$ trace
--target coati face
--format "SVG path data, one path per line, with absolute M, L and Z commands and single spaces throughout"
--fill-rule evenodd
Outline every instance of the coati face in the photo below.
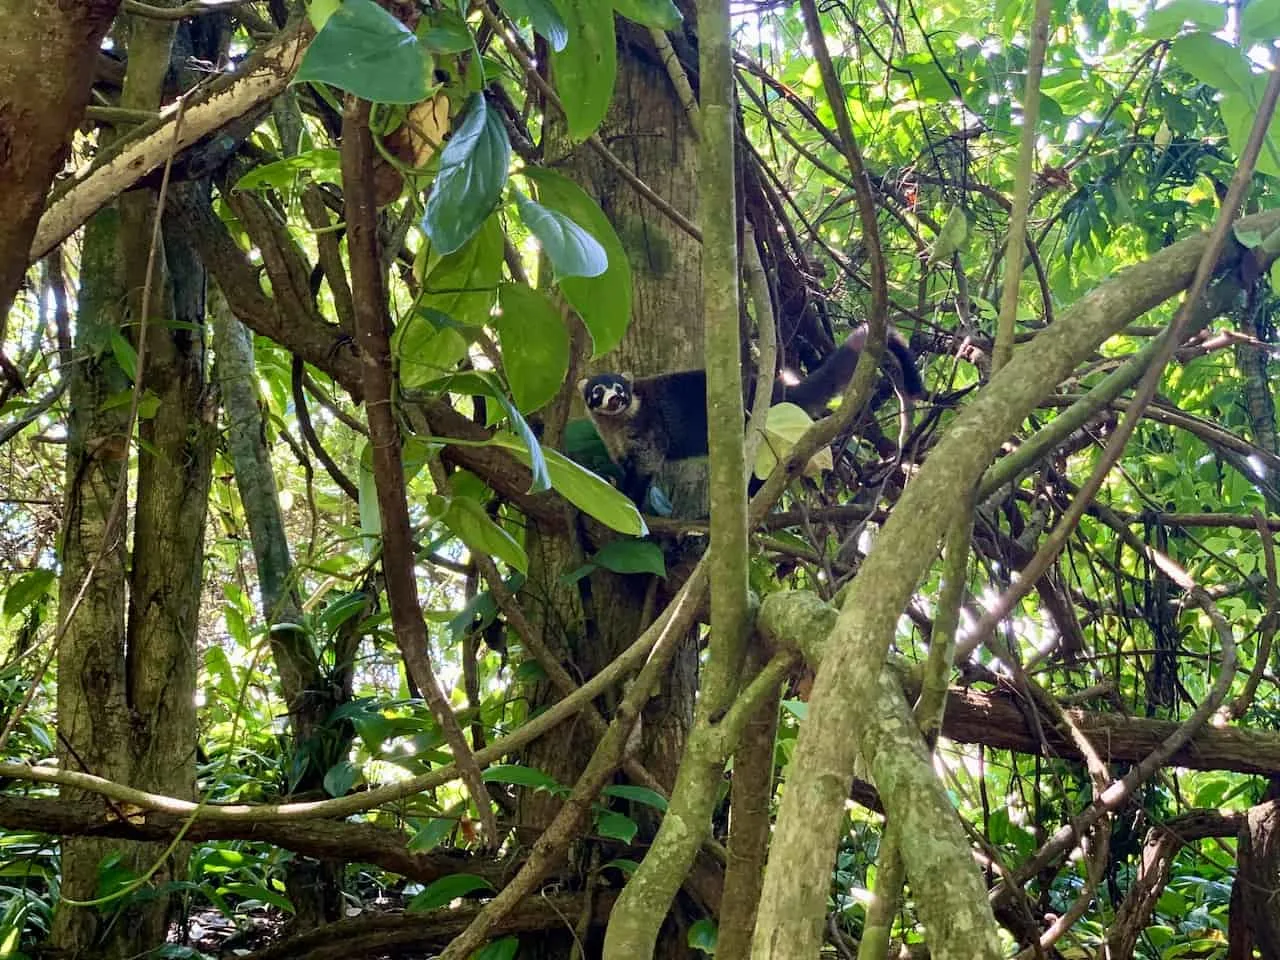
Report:
M 627 374 L 605 373 L 580 381 L 579 384 L 588 412 L 596 416 L 617 416 L 626 414 L 633 410 L 635 399 L 630 378 Z

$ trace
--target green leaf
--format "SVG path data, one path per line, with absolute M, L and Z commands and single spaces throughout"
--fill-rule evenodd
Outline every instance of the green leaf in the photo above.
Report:
M 1280 5 L 1273 0 L 1254 0 L 1241 12 L 1240 23 L 1240 32 L 1242 43 L 1245 47 L 1254 44 L 1270 44 L 1280 38 Z
M 600 243 L 588 232 L 563 213 L 547 208 L 529 199 L 516 189 L 514 193 L 518 212 L 522 220 L 536 238 L 551 263 L 556 278 L 573 277 L 598 277 L 608 268 L 608 257 Z
M 596 818 L 596 831 L 600 836 L 610 839 L 615 839 L 628 844 L 633 840 L 639 829 L 638 824 L 629 817 L 612 811 L 600 811 Z
M 649 573 L 662 577 L 666 576 L 664 553 L 654 542 L 643 540 L 617 540 L 608 544 L 596 553 L 592 559 L 593 563 L 618 574 L 632 574 Z
M 569 40 L 562 51 L 552 53 L 551 60 L 554 81 L 565 109 L 569 136 L 575 142 L 582 142 L 599 128 L 612 101 L 617 69 L 615 26 L 612 6 L 603 0 L 553 0 L 567 29 Z
M 307 0 L 306 6 L 308 18 L 316 31 L 321 31 L 329 18 L 340 6 L 343 0 Z
M 688 946 L 711 955 L 715 954 L 718 941 L 718 926 L 712 919 L 704 917 L 692 924 L 688 930 L 687 939 Z
M 495 374 L 488 371 L 471 370 L 455 373 L 436 382 L 432 387 L 442 392 L 459 393 L 465 395 L 480 395 L 493 399 L 501 406 L 518 437 L 524 441 L 526 451 L 532 451 L 532 458 L 526 462 L 533 475 L 529 492 L 540 492 L 551 488 L 551 483 L 542 449 L 535 434 L 516 406 L 507 395 L 503 386 Z M 473 445 L 488 445 L 487 441 L 479 443 L 469 442 Z M 449 441 L 466 445 L 460 441 Z
M 467 52 L 474 48 L 474 38 L 465 20 L 454 11 L 435 11 L 421 21 L 418 31 L 423 46 L 430 52 L 440 54 L 449 54 Z
M 1175 0 L 1149 14 L 1144 33 L 1153 39 L 1171 39 L 1177 35 L 1185 23 L 1189 23 L 1210 33 L 1216 33 L 1225 26 L 1227 6 L 1212 0 Z
M 520 571 L 528 573 L 528 558 L 523 548 L 515 539 L 492 520 L 478 501 L 465 497 L 452 497 L 442 519 L 443 523 L 472 550 L 494 556 Z
M 446 905 L 456 898 L 465 896 L 478 890 L 493 890 L 492 884 L 482 877 L 469 874 L 453 874 L 439 879 L 429 885 L 415 896 L 406 906 L 406 912 L 426 912 Z
M 358 475 L 358 508 L 361 532 L 365 539 L 365 550 L 371 554 L 376 548 L 376 542 L 381 535 L 380 518 L 380 509 L 377 498 L 377 489 L 372 467 L 372 449 L 370 444 L 365 443 L 359 460 Z
M 428 79 L 432 67 L 431 60 L 412 32 L 389 13 L 370 0 L 346 0 L 329 17 L 307 48 L 292 83 L 309 82 L 330 84 L 371 102 L 411 104 L 425 99 L 429 90 Z
M 15 578 L 4 595 L 3 612 L 6 617 L 13 617 L 49 595 L 50 589 L 57 580 L 57 576 L 53 571 L 42 569 L 35 569 L 23 573 Z
M 543 449 L 552 486 L 575 506 L 616 531 L 634 536 L 645 536 L 648 531 L 640 513 L 630 500 L 604 480 L 554 450 Z M 523 444 L 515 437 L 498 434 L 490 442 L 509 450 L 519 459 L 528 464 L 528 454 Z
M 568 794 L 568 789 L 546 773 L 534 768 L 513 764 L 492 765 L 483 771 L 482 780 L 487 783 L 500 783 L 547 791 L 558 796 Z
M 259 901 L 276 907 L 290 914 L 296 912 L 292 903 L 286 896 L 260 884 L 238 883 L 228 883 L 221 888 L 221 892 L 231 893 L 242 898 Z
M 494 215 L 458 251 L 442 256 L 434 250 L 426 257 L 423 271 L 423 291 L 409 317 L 398 325 L 392 337 L 392 346 L 399 363 L 402 386 L 410 390 L 425 386 L 451 373 L 465 356 L 474 331 L 488 325 L 503 264 L 503 241 L 500 221 Z
M 782 705 L 783 709 L 798 720 L 803 721 L 807 718 L 808 712 L 808 703 L 800 700 L 783 700 Z
M 677 7 L 669 0 L 614 0 L 614 7 L 618 14 L 628 19 L 646 26 L 664 30 L 677 30 L 683 21 L 682 15 Z
M 1172 45 L 1171 50 L 1174 60 L 1196 79 L 1223 92 L 1248 93 L 1252 85 L 1252 74 L 1247 61 L 1240 50 L 1217 37 L 1206 33 L 1196 33 L 1177 39 Z
M 615 348 L 625 333 L 631 317 L 633 287 L 630 262 L 613 226 L 599 206 L 578 184 L 556 172 L 539 168 L 527 168 L 522 172 L 535 189 L 538 202 L 544 207 L 564 214 L 585 228 L 603 247 L 607 260 L 607 269 L 597 277 L 564 277 L 559 285 L 564 296 L 580 315 L 593 340 L 593 356 L 599 356 Z
M 498 0 L 498 4 L 512 20 L 526 20 L 532 25 L 533 29 L 547 40 L 554 52 L 563 51 L 569 39 L 568 28 L 550 0 Z
M 490 216 L 497 204 L 507 181 L 511 150 L 506 131 L 499 116 L 489 108 L 482 94 L 475 93 L 468 102 L 464 119 L 440 153 L 440 169 L 431 190 L 422 224 L 424 230 L 441 253 L 448 254 L 460 249 Z
M 792 403 L 780 403 L 770 408 L 767 416 L 764 441 L 759 444 L 754 469 L 755 475 L 761 479 L 766 478 L 780 459 L 785 456 L 812 424 L 812 420 L 804 410 Z M 823 448 L 817 452 L 806 467 L 805 474 L 812 475 L 822 470 L 830 470 L 833 466 L 832 456 L 829 448 Z
M 500 312 L 495 319 L 505 370 L 516 404 L 523 413 L 538 409 L 554 398 L 561 388 L 569 368 L 570 352 L 569 332 L 560 313 L 544 295 L 522 284 L 506 283 L 499 287 Z
M 412 852 L 424 853 L 433 849 L 452 833 L 458 824 L 454 820 L 442 818 L 433 818 L 423 827 L 415 832 L 407 846 L 408 850 Z
M 234 190 L 251 191 L 273 188 L 281 190 L 290 187 L 300 175 L 306 173 L 313 181 L 340 182 L 340 152 L 335 149 L 316 149 L 303 152 L 287 158 L 255 167 L 242 176 L 235 184 Z
M 1243 152 L 1257 114 L 1254 98 L 1250 95 L 1228 93 L 1221 98 L 1219 106 L 1233 152 L 1238 158 Z M 1273 125 L 1264 139 L 1256 164 L 1256 172 L 1272 176 L 1280 176 L 1280 141 Z
M 937 237 L 929 256 L 929 264 L 949 261 L 954 253 L 962 250 L 967 241 L 969 232 L 969 223 L 963 206 L 958 204 L 952 207 L 947 219 Z
M 668 802 L 662 795 L 649 788 L 630 785 L 608 785 L 602 791 L 604 795 L 615 797 L 646 805 L 663 812 L 668 809 Z
M 110 334 L 110 343 L 112 354 L 117 364 L 132 383 L 136 383 L 137 375 L 137 356 L 136 349 L 119 331 L 113 329 Z M 127 394 L 131 400 L 131 390 Z
M 622 473 L 608 456 L 608 452 L 596 429 L 589 418 L 574 418 L 567 423 L 563 432 L 562 443 L 563 452 L 573 460 L 595 473 L 621 480 Z
M 333 797 L 345 796 L 357 780 L 359 772 L 355 765 L 349 760 L 344 760 L 335 764 L 326 771 L 323 781 L 324 788 L 329 795 Z
M 515 936 L 508 936 L 489 943 L 474 955 L 473 960 L 514 960 L 518 952 L 520 940 Z

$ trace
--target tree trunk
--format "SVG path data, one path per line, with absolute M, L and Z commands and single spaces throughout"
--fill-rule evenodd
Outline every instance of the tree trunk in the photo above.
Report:
M 12 300 L 26 272 L 30 245 L 51 181 L 67 159 L 71 134 L 81 119 L 89 93 L 99 46 L 113 20 L 120 0 L 84 0 L 75 4 L 61 0 L 0 0 L 0 120 L 0 224 L 0 249 L 6 252 L 0 263 L 0 339 Z
M 203 577 L 203 538 L 216 432 L 205 376 L 203 267 L 178 229 L 155 234 L 156 196 L 139 191 L 120 199 L 117 213 L 103 213 L 91 256 L 88 236 L 81 282 L 102 292 L 96 303 L 82 298 L 72 390 L 73 417 L 68 450 L 69 508 L 61 594 L 66 617 L 86 576 L 97 599 L 89 617 L 74 619 L 59 654 L 59 730 L 70 765 L 173 797 L 195 795 L 195 646 Z M 69 951 L 99 950 L 106 956 L 134 956 L 165 941 L 169 898 L 148 898 L 132 904 L 127 894 L 120 902 L 127 913 L 99 933 L 96 912 L 67 906 L 58 911 L 53 933 L 55 947 Z M 126 478 L 131 425 L 128 404 L 100 414 L 101 401 L 129 388 L 126 375 L 111 361 L 113 337 L 135 344 L 146 404 L 138 403 L 138 479 L 127 602 L 124 590 L 125 501 L 119 491 Z M 169 65 L 172 25 L 139 19 L 130 24 L 130 64 L 121 103 L 155 110 Z M 63 847 L 63 893 L 76 900 L 99 895 L 99 863 L 109 848 L 96 841 L 71 841 Z M 140 845 L 127 849 L 121 863 L 134 874 L 148 871 L 165 851 L 162 845 Z M 148 882 L 156 885 L 183 876 L 187 847 L 180 846 Z M 97 570 L 91 570 L 99 553 L 110 558 L 110 578 L 96 592 Z M 96 490 L 84 480 L 110 471 L 110 480 Z M 91 655 L 96 668 L 91 676 L 81 667 Z
M 640 376 L 702 366 L 700 246 L 633 189 L 596 151 L 570 144 L 561 127 L 547 129 L 548 161 L 580 184 L 600 205 L 626 247 L 634 276 L 632 322 L 620 347 L 590 362 L 589 371 L 625 370 Z M 539 626 L 550 645 L 584 677 L 593 676 L 635 639 L 662 604 L 662 585 L 645 576 L 599 572 L 567 589 L 559 578 L 582 563 L 583 547 L 572 530 L 565 536 L 534 530 L 530 538 L 531 572 L 525 598 L 538 597 Z M 599 135 L 624 164 L 690 220 L 697 208 L 697 140 L 645 30 L 618 19 L 619 53 L 616 94 Z M 692 636 L 674 660 L 666 683 L 645 709 L 640 723 L 641 743 L 637 758 L 667 787 L 673 783 L 693 714 L 697 664 L 696 640 Z M 525 761 L 568 785 L 575 782 L 595 745 L 582 724 L 567 724 L 532 745 Z M 657 482 L 670 497 L 678 515 L 705 515 L 705 463 L 685 462 L 665 471 Z M 519 815 L 523 838 L 530 840 L 550 821 L 560 801 L 546 793 L 527 791 Z M 683 932 L 671 924 L 656 956 L 682 957 L 690 955 Z M 548 684 L 529 692 L 535 707 L 558 699 Z M 547 939 L 542 956 L 564 956 L 565 946 Z M 575 415 L 582 415 L 573 374 L 570 379 Z M 579 336 L 585 358 L 589 341 Z M 641 825 L 651 837 L 653 823 Z

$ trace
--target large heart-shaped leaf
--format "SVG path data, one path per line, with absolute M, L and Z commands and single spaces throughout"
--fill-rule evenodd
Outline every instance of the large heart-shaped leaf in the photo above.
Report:
M 568 133 L 576 143 L 584 140 L 598 129 L 612 100 L 617 70 L 616 40 L 613 9 L 611 4 L 602 0 L 553 0 L 567 28 L 569 41 L 562 51 L 552 53 L 552 74 L 565 110 Z
M 456 496 L 450 499 L 449 505 L 442 519 L 446 526 L 471 549 L 500 559 L 521 572 L 527 572 L 528 564 L 527 556 L 522 546 L 488 516 L 479 502 L 468 497 Z
M 674 30 L 679 28 L 683 20 L 682 14 L 671 0 L 614 0 L 614 7 L 617 13 L 628 19 L 646 26 L 664 30 Z
M 547 40 L 553 51 L 558 52 L 564 49 L 569 39 L 567 26 L 550 0 L 498 0 L 498 4 L 512 20 L 528 20 L 534 30 Z
M 527 181 L 534 186 L 538 202 L 544 207 L 562 213 L 587 230 L 603 246 L 607 259 L 607 269 L 596 277 L 564 277 L 559 284 L 560 290 L 581 317 L 593 340 L 593 355 L 599 356 L 614 348 L 623 338 L 631 317 L 632 293 L 631 267 L 624 248 L 612 224 L 598 205 L 578 184 L 558 173 L 540 168 L 526 168 L 523 172 Z
M 573 277 L 597 277 L 607 269 L 608 259 L 603 247 L 591 234 L 565 214 L 548 208 L 527 198 L 520 191 L 514 190 L 518 214 L 538 241 L 541 248 L 550 261 L 556 278 Z
M 330 84 L 369 101 L 384 103 L 418 103 L 428 95 L 431 59 L 412 32 L 372 0 L 346 0 L 329 17 L 307 48 L 292 82 L 313 82 Z
M 432 187 L 423 222 L 424 230 L 442 254 L 456 252 L 479 229 L 497 205 L 507 180 L 511 149 L 507 134 L 499 116 L 489 108 L 482 94 L 476 93 L 468 101 L 465 117 L 441 152 L 439 173 Z
M 453 900 L 479 890 L 493 890 L 492 884 L 484 878 L 469 874 L 453 874 L 436 880 L 415 896 L 404 908 L 409 912 L 424 912 L 444 906 Z
M 522 412 L 536 410 L 554 398 L 564 381 L 569 365 L 570 341 L 568 330 L 559 312 L 544 295 L 522 284 L 506 283 L 499 287 L 500 313 L 495 319 L 502 351 L 504 368 L 516 403 Z
M 616 531 L 638 537 L 647 535 L 648 530 L 642 516 L 634 503 L 603 479 L 554 450 L 544 447 L 543 452 L 553 487 L 574 505 Z M 498 434 L 489 442 L 507 449 L 526 464 L 530 461 L 523 443 L 513 436 Z

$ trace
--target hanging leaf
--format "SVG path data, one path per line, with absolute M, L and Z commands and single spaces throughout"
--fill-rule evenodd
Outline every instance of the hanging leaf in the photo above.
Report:
M 476 93 L 469 99 L 463 120 L 441 152 L 439 172 L 431 190 L 422 224 L 424 230 L 442 254 L 449 254 L 461 248 L 491 215 L 499 200 L 507 180 L 511 149 L 507 134 L 499 116 L 489 108 L 482 94 Z
M 662 30 L 674 30 L 679 28 L 683 21 L 683 16 L 671 0 L 614 0 L 614 8 L 618 14 L 637 23 Z
M 526 168 L 523 172 L 526 180 L 534 186 L 538 202 L 544 207 L 562 213 L 587 230 L 603 248 L 607 259 L 607 269 L 596 277 L 564 277 L 559 284 L 560 290 L 581 317 L 593 340 L 593 356 L 599 356 L 613 349 L 621 340 L 631 319 L 633 285 L 629 260 L 613 226 L 599 206 L 578 184 L 556 172 L 540 168 Z
M 1263 0 L 1255 0 L 1243 8 L 1240 15 L 1240 28 L 1241 40 L 1245 46 L 1256 44 L 1270 44 L 1280 38 L 1280 4 Z
M 431 59 L 412 32 L 389 13 L 370 0 L 346 0 L 329 17 L 307 48 L 292 83 L 309 82 L 330 84 L 371 102 L 407 104 L 417 103 L 427 97 L 429 89 L 428 79 L 432 68 Z
M 785 457 L 812 424 L 812 420 L 804 410 L 792 403 L 781 403 L 769 408 L 764 438 L 759 446 L 754 467 L 755 476 L 763 480 L 770 474 L 780 458 Z M 816 476 L 820 471 L 833 469 L 833 458 L 829 448 L 823 448 L 811 458 L 804 471 L 805 476 Z
M 556 795 L 568 795 L 568 789 L 543 771 L 534 768 L 513 764 L 501 764 L 488 767 L 482 772 L 482 780 L 487 783 L 498 783 L 524 787 L 536 790 L 545 790 Z
M 455 374 L 437 384 L 441 391 L 473 395 L 481 395 L 495 400 L 503 409 L 514 431 L 525 444 L 525 449 L 531 453 L 529 464 L 533 477 L 529 492 L 534 493 L 550 489 L 550 479 L 541 447 L 535 434 L 516 406 L 507 395 L 496 375 L 490 372 L 473 370 Z
M 613 572 L 621 574 L 636 574 L 647 573 L 666 577 L 665 556 L 656 543 L 644 540 L 617 540 L 608 544 L 596 553 L 592 559 L 593 563 Z
M 620 784 L 607 786 L 602 790 L 603 795 L 615 797 L 646 805 L 663 812 L 668 809 L 668 802 L 662 795 L 649 788 L 630 785 Z
M 616 531 L 634 536 L 645 536 L 648 531 L 641 515 L 632 502 L 620 492 L 598 476 L 575 463 L 557 451 L 543 448 L 552 486 L 575 506 Z M 510 450 L 517 458 L 528 464 L 528 455 L 523 444 L 515 437 L 498 434 L 490 442 Z
M 16 577 L 4 595 L 3 612 L 6 617 L 13 617 L 47 596 L 57 577 L 53 570 L 35 569 L 23 573 Z
M 1187 22 L 1210 33 L 1215 33 L 1225 26 L 1227 7 L 1215 0 L 1173 0 L 1173 2 L 1153 11 L 1148 15 L 1144 34 L 1154 39 L 1173 39 Z
M 426 912 L 446 905 L 456 898 L 463 897 L 479 890 L 493 890 L 492 884 L 484 878 L 469 874 L 453 874 L 436 880 L 412 898 L 405 908 L 407 912 Z
M 612 6 L 602 0 L 553 0 L 567 29 L 569 40 L 562 51 L 551 53 L 552 75 L 565 110 L 569 137 L 576 142 L 582 142 L 599 128 L 612 101 L 617 69 L 615 26 Z
M 471 51 L 475 45 L 471 31 L 463 17 L 452 11 L 444 10 L 432 12 L 423 18 L 418 29 L 418 34 L 424 47 L 433 54 L 451 54 Z
M 560 313 L 543 294 L 522 284 L 505 283 L 499 287 L 500 313 L 494 318 L 502 351 L 504 369 L 517 405 L 523 413 L 538 409 L 554 398 L 561 388 L 568 371 L 570 355 L 570 339 L 568 330 Z
M 554 52 L 563 50 L 569 39 L 568 30 L 563 20 L 550 0 L 498 0 L 498 4 L 512 20 L 527 20 L 536 32 L 546 39 Z
M 340 154 L 338 150 L 325 148 L 306 151 L 280 160 L 254 167 L 242 176 L 236 183 L 233 189 L 239 191 L 251 191 L 269 188 L 283 190 L 291 186 L 300 175 L 306 173 L 312 181 L 340 183 Z
M 443 255 L 434 246 L 421 253 L 415 268 L 422 280 L 422 292 L 412 313 L 398 325 L 392 337 L 392 348 L 397 359 L 403 388 L 410 390 L 419 388 L 450 374 L 464 357 L 476 331 L 488 324 L 501 274 L 503 259 L 503 238 L 499 218 L 493 215 L 456 251 Z
M 527 573 L 528 559 L 523 547 L 488 515 L 479 502 L 470 498 L 456 496 L 451 499 L 442 519 L 443 523 L 471 549 L 500 559 L 521 572 Z
M 332 797 L 342 797 L 348 793 L 356 781 L 359 775 L 359 769 L 349 760 L 343 760 L 331 767 L 324 775 L 323 784 L 325 791 Z
M 596 277 L 604 273 L 608 266 L 608 258 L 601 244 L 588 232 L 564 214 L 531 201 L 516 189 L 514 193 L 518 212 L 522 220 L 537 239 L 542 250 L 551 262 L 556 278 L 573 277 Z
M 1241 51 L 1219 38 L 1206 33 L 1195 33 L 1178 39 L 1172 44 L 1171 51 L 1174 60 L 1197 80 L 1223 92 L 1247 93 L 1252 85 L 1252 74 L 1249 66 Z
M 638 824 L 632 819 L 622 814 L 607 810 L 599 813 L 596 819 L 596 833 L 605 838 L 618 840 L 628 845 L 638 832 Z
M 417 853 L 425 853 L 433 849 L 446 839 L 457 826 L 457 821 L 445 818 L 433 818 L 423 827 L 416 831 L 408 843 L 407 847 L 409 851 Z

